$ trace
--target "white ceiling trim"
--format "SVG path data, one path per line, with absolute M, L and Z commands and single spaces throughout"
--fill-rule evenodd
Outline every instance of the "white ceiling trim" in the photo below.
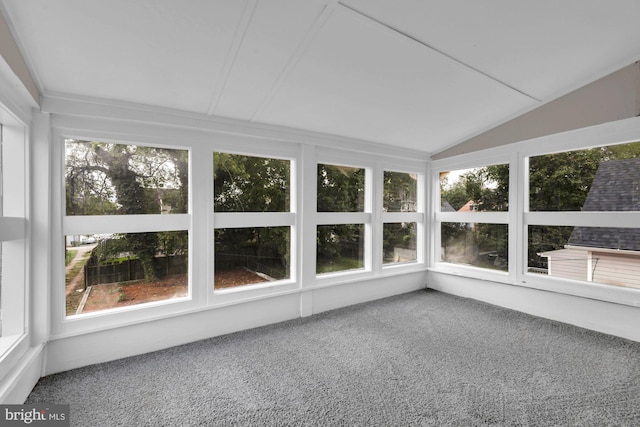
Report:
M 285 83 L 300 60 L 306 52 L 318 33 L 322 28 L 332 14 L 338 4 L 338 0 L 330 0 L 324 7 L 306 34 L 286 65 L 273 86 L 259 107 L 250 119 L 251 122 L 259 122 L 261 116 L 271 103 L 278 92 Z
M 134 124 L 181 128 L 215 134 L 225 134 L 274 141 L 292 142 L 298 144 L 306 144 L 322 147 L 338 148 L 359 153 L 372 153 L 398 159 L 409 159 L 425 162 L 430 159 L 430 153 L 422 151 L 349 137 L 322 133 L 314 131 L 262 123 L 251 123 L 244 120 L 214 116 L 193 112 L 124 101 L 101 99 L 76 95 L 50 92 L 42 97 L 41 111 L 59 116 L 59 119 L 69 118 L 76 123 L 85 119 L 89 120 L 94 128 L 98 127 L 95 120 L 106 122 L 108 129 L 114 122 L 129 122 Z
M 247 0 L 241 19 L 237 27 L 234 39 L 226 57 L 222 73 L 214 91 L 208 111 L 208 115 L 214 115 L 229 78 L 239 52 L 241 48 L 254 14 L 258 0 Z

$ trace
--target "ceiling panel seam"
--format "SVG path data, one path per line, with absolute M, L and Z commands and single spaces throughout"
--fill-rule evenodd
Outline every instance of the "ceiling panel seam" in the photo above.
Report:
M 14 40 L 33 79 L 39 94 L 43 94 L 45 88 L 36 67 L 34 66 L 34 62 L 28 50 L 24 48 L 24 43 L 15 28 L 14 23 L 16 21 L 14 16 L 10 12 L 5 5 L 4 2 L 0 2 L 0 13 L 5 17 L 5 21 L 11 32 Z
M 259 118 L 271 103 L 278 92 L 284 84 L 303 56 L 306 52 L 318 33 L 330 17 L 338 3 L 337 0 L 332 0 L 326 4 L 318 15 L 289 60 L 279 75 L 275 83 L 269 91 L 260 105 L 249 120 L 252 122 L 258 121 Z
M 464 62 L 457 58 L 450 55 L 445 52 L 434 47 L 414 37 L 360 11 L 339 1 L 340 6 L 361 17 L 378 27 L 392 32 L 407 40 L 413 41 L 422 47 L 437 53 L 472 71 L 481 75 L 503 86 L 537 102 L 541 102 L 542 101 L 533 96 L 524 92 L 521 90 L 484 72 L 473 66 Z
M 225 89 L 238 55 L 242 46 L 255 12 L 257 6 L 258 0 L 248 0 L 245 6 L 242 17 L 238 25 L 234 39 L 226 57 L 223 67 L 222 74 L 219 79 L 213 94 L 208 110 L 208 115 L 214 115 L 218 106 L 223 93 Z

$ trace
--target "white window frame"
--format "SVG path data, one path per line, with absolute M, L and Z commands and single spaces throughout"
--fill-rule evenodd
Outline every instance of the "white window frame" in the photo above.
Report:
M 640 222 L 640 212 L 528 212 L 529 189 L 528 174 L 528 157 L 640 141 L 640 117 L 623 120 L 542 137 L 445 159 L 433 160 L 430 185 L 433 191 L 430 201 L 433 215 L 430 227 L 436 238 L 430 242 L 432 250 L 429 261 L 429 268 L 434 271 L 565 294 L 620 304 L 640 307 L 640 290 L 629 288 L 543 276 L 527 272 L 528 225 L 607 226 L 636 227 Z M 510 180 L 509 212 L 448 213 L 440 212 L 439 172 L 508 162 L 510 166 Z M 502 274 L 484 269 L 447 264 L 439 261 L 440 227 L 441 222 L 470 222 L 507 223 L 509 228 L 509 274 Z
M 514 190 L 515 180 L 514 156 L 505 154 L 504 150 L 498 153 L 489 149 L 490 152 L 470 154 L 449 159 L 433 161 L 431 167 L 431 181 L 432 195 L 431 204 L 433 212 L 432 230 L 433 234 L 432 249 L 429 265 L 432 269 L 443 272 L 477 278 L 500 281 L 515 280 L 517 265 L 514 261 L 517 257 L 514 251 L 517 245 L 515 238 L 514 215 L 516 211 L 514 207 L 516 194 Z M 502 212 L 441 212 L 440 173 L 445 172 L 483 167 L 502 164 L 509 164 L 509 210 Z M 479 267 L 463 265 L 445 262 L 441 260 L 442 237 L 441 229 L 442 223 L 464 223 L 497 224 L 507 225 L 508 231 L 508 240 L 509 266 L 506 272 Z
M 211 233 L 211 264 L 209 268 L 209 283 L 211 290 L 211 303 L 215 306 L 249 298 L 257 297 L 276 292 L 280 293 L 295 290 L 298 286 L 299 262 L 297 254 L 300 237 L 298 222 L 298 214 L 300 210 L 299 180 L 300 147 L 292 144 L 274 141 L 269 147 L 256 147 L 255 141 L 249 141 L 243 138 L 231 138 L 231 140 L 218 142 L 210 151 L 209 160 L 210 203 Z M 290 161 L 290 195 L 289 212 L 215 212 L 213 200 L 213 160 L 215 152 L 284 160 Z M 215 278 L 214 267 L 215 263 L 214 234 L 214 229 L 233 228 L 253 228 L 256 227 L 290 227 L 290 275 L 288 279 L 244 285 L 230 288 L 214 289 Z
M 317 147 L 314 159 L 312 170 L 307 172 L 308 180 L 313 182 L 313 192 L 309 191 L 305 196 L 314 195 L 314 200 L 308 203 L 314 212 L 306 218 L 315 218 L 313 232 L 313 264 L 307 267 L 313 270 L 316 285 L 322 287 L 362 280 L 367 278 L 389 276 L 426 270 L 427 264 L 427 241 L 426 212 L 428 198 L 426 181 L 428 162 L 419 160 L 383 156 L 333 148 Z M 315 254 L 315 238 L 317 226 L 336 224 L 365 224 L 364 247 L 364 268 L 319 274 L 315 274 L 316 261 Z M 365 169 L 365 201 L 364 212 L 317 212 L 317 202 L 316 185 L 318 164 L 326 164 Z M 389 222 L 417 222 L 417 260 L 413 262 L 383 265 L 383 224 Z M 418 178 L 418 201 L 417 212 L 400 213 L 392 212 L 383 212 L 384 171 L 416 174 Z M 345 161 L 345 159 L 355 159 L 352 161 Z
M 343 281 L 349 279 L 371 276 L 374 271 L 373 255 L 374 251 L 373 232 L 372 226 L 373 222 L 374 192 L 374 179 L 375 161 L 367 158 L 360 158 L 352 162 L 343 159 L 353 157 L 353 153 L 335 149 L 329 149 L 318 147 L 317 156 L 313 171 L 315 178 L 314 182 L 317 186 L 317 169 L 319 164 L 364 169 L 365 173 L 365 187 L 364 208 L 362 212 L 317 212 L 317 189 L 314 193 L 316 210 L 315 215 L 315 231 L 319 226 L 328 225 L 364 225 L 364 240 L 363 244 L 364 252 L 364 268 L 317 274 L 316 270 L 317 258 L 314 258 L 313 268 L 315 273 L 315 282 L 324 285 Z M 312 243 L 316 245 L 316 238 Z
M 194 214 L 194 193 L 193 162 L 197 157 L 197 147 L 178 138 L 172 138 L 158 126 L 147 126 L 133 133 L 125 123 L 59 116 L 52 119 L 53 134 L 52 155 L 53 209 L 52 246 L 52 275 L 51 310 L 52 314 L 51 335 L 56 338 L 97 331 L 195 310 L 204 305 L 201 291 L 194 280 L 195 273 L 200 267 L 198 257 L 191 256 L 198 245 L 193 232 Z M 65 274 L 64 269 L 64 250 L 54 250 L 64 247 L 64 239 L 66 235 L 135 232 L 183 231 L 188 231 L 189 240 L 188 296 L 110 309 L 67 317 L 65 306 L 66 299 L 64 292 Z M 67 216 L 65 210 L 65 139 L 92 140 L 101 142 L 184 150 L 189 150 L 189 204 L 188 213 L 167 215 L 154 214 L 142 215 L 107 215 Z
M 380 200 L 379 206 L 381 219 L 380 233 L 376 240 L 380 241 L 380 251 L 379 255 L 380 269 L 386 274 L 393 274 L 399 269 L 424 268 L 426 261 L 427 246 L 426 241 L 425 213 L 428 198 L 425 177 L 426 175 L 424 165 L 417 162 L 397 161 L 387 161 L 383 162 L 378 162 L 376 181 L 379 187 L 375 190 L 378 194 L 377 199 Z M 415 261 L 402 263 L 395 263 L 383 264 L 383 249 L 382 247 L 384 224 L 391 223 L 403 223 L 416 223 L 416 244 L 417 252 Z M 383 212 L 384 184 L 384 172 L 412 174 L 416 175 L 417 186 L 416 193 L 417 201 L 416 212 Z
M 29 295 L 28 254 L 30 249 L 28 241 L 29 229 L 27 221 L 29 205 L 29 148 L 29 129 L 26 123 L 13 114 L 0 103 L 0 129 L 2 142 L 1 151 L 1 171 L 3 184 L 0 223 L 0 242 L 2 246 L 2 264 L 0 288 L 1 295 L 0 311 L 1 319 L 0 352 L 0 378 L 6 374 L 6 367 L 12 364 L 7 360 L 17 353 L 12 351 L 28 335 L 28 299 Z
M 529 157 L 606 146 L 610 146 L 640 141 L 640 118 L 632 118 L 620 121 L 536 139 L 530 144 L 518 143 L 518 163 L 522 171 L 521 182 L 521 194 L 522 224 L 519 231 L 522 236 L 522 252 L 520 256 L 521 266 L 518 270 L 517 283 L 525 286 L 627 305 L 640 306 L 640 289 L 627 288 L 590 282 L 543 276 L 528 272 L 528 263 L 527 254 L 529 225 L 554 226 L 567 226 L 608 227 L 637 228 L 640 223 L 640 212 L 589 212 L 577 211 L 555 212 L 529 212 L 529 200 L 528 161 Z

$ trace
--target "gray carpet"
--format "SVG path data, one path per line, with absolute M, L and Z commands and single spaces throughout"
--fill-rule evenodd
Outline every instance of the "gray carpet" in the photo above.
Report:
M 265 327 L 228 335 L 148 354 L 74 370 L 41 379 L 26 403 L 70 403 L 72 426 L 186 426 L 199 425 L 226 426 L 316 426 L 344 425 L 365 426 L 428 425 L 440 426 L 505 425 L 536 426 L 567 425 L 640 425 L 640 344 L 469 300 L 428 290 L 420 291 Z

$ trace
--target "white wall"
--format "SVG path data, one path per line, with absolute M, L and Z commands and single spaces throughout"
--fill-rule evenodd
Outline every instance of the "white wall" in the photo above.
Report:
M 551 291 L 546 291 L 518 285 L 466 277 L 433 271 L 429 271 L 428 276 L 428 288 L 451 294 L 473 299 L 553 320 L 621 337 L 640 342 L 640 308 L 632 306 L 613 303 Z

